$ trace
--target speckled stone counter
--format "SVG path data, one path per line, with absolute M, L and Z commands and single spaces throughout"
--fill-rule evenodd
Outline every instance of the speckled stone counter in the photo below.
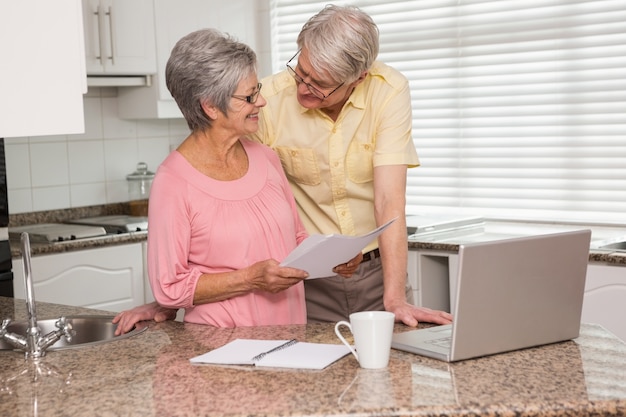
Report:
M 459 249 L 459 245 L 468 243 L 499 240 L 509 238 L 580 229 L 590 229 L 592 233 L 589 261 L 593 263 L 600 263 L 615 266 L 626 266 L 626 251 L 622 250 L 601 249 L 597 246 L 604 242 L 619 241 L 626 239 L 626 226 L 620 225 L 595 225 L 542 222 L 506 221 L 487 220 L 482 224 L 475 227 L 462 228 L 446 232 L 412 235 L 408 237 L 408 249 L 457 253 Z
M 114 234 L 91 238 L 52 243 L 34 242 L 30 243 L 32 256 L 51 254 L 92 249 L 117 245 L 129 244 L 147 241 L 147 231 L 140 231 L 138 232 L 131 232 L 119 234 Z M 20 242 L 11 240 L 10 242 L 12 258 L 21 258 L 21 253 Z
M 576 228 L 591 228 L 593 233 L 592 240 L 601 240 L 609 238 L 622 237 L 626 238 L 626 227 L 617 225 L 611 227 L 599 225 L 575 225 L 533 222 L 487 220 L 484 225 L 476 229 L 458 230 L 453 231 L 449 234 L 444 233 L 420 236 L 413 235 L 408 237 L 408 247 L 412 249 L 449 252 L 453 253 L 457 252 L 461 243 L 483 240 L 492 240 L 543 232 L 547 230 L 555 231 Z M 9 216 L 9 228 L 28 224 L 47 223 L 57 223 L 79 218 L 108 215 L 130 214 L 130 203 L 116 203 L 104 205 L 15 214 Z M 132 232 L 119 235 L 109 235 L 101 237 L 58 243 L 37 243 L 31 242 L 31 252 L 33 256 L 96 248 L 107 246 L 140 242 L 147 240 L 147 232 Z M 626 252 L 622 251 L 598 250 L 591 249 L 589 257 L 589 261 L 620 266 L 626 266 Z M 12 257 L 16 258 L 21 257 L 19 241 L 11 241 Z
M 0 352 L 0 416 L 11 416 L 319 416 L 325 415 L 342 416 L 557 416 L 626 415 L 626 345 L 599 326 L 583 325 L 580 338 L 573 341 L 451 364 L 392 350 L 389 368 L 382 370 L 361 370 L 353 356 L 347 356 L 322 371 L 263 369 L 189 364 L 188 360 L 237 338 L 296 339 L 314 342 L 338 343 L 331 324 L 227 329 L 217 329 L 207 326 L 169 322 L 159 324 L 151 323 L 148 330 L 134 337 L 88 348 L 50 352 L 40 361 L 39 370 L 19 352 L 8 351 Z M 55 318 L 63 314 L 105 313 L 79 308 L 40 303 L 37 310 L 40 318 Z M 25 318 L 24 301 L 0 298 L 0 317 Z M 396 325 L 396 331 L 406 330 L 406 326 Z
M 591 249 L 589 255 L 589 261 L 592 262 L 603 263 L 618 266 L 626 266 L 626 252 L 619 252 L 607 250 L 595 250 Z M 414 238 L 413 240 L 409 240 L 408 245 L 409 249 L 423 250 L 456 253 L 459 251 L 459 243 L 426 242 L 418 240 L 420 238 Z

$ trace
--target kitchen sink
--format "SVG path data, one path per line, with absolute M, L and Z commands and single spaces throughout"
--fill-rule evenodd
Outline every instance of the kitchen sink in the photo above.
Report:
M 591 249 L 606 251 L 611 251 L 626 252 L 626 237 L 622 235 L 623 236 L 612 237 L 612 238 L 596 241 L 591 243 Z
M 114 335 L 117 325 L 112 323 L 113 316 L 76 315 L 66 317 L 72 324 L 75 333 L 70 343 L 63 337 L 47 349 L 49 351 L 80 348 L 97 345 L 127 338 L 137 335 L 147 329 L 147 324 L 143 323 L 137 324 L 134 329 L 127 333 L 119 336 Z M 55 323 L 58 319 L 50 319 L 46 320 L 38 320 L 38 325 L 41 331 L 42 336 L 56 330 Z M 24 336 L 29 323 L 25 322 L 13 322 L 7 328 L 8 332 Z M 0 350 L 13 350 L 16 348 L 6 341 L 0 339 Z
M 605 249 L 622 251 L 626 251 L 626 241 L 617 241 L 619 242 L 614 242 L 612 243 L 599 245 L 597 248 L 600 249 Z

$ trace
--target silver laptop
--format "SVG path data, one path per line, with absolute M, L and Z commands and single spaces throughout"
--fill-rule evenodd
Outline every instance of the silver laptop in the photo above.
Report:
M 394 334 L 392 342 L 393 348 L 418 354 L 449 362 L 473 358 L 573 339 L 579 335 L 583 298 L 591 235 L 591 230 L 576 230 L 495 241 L 460 245 L 458 260 L 457 292 L 453 309 L 454 320 L 452 324 L 408 331 Z

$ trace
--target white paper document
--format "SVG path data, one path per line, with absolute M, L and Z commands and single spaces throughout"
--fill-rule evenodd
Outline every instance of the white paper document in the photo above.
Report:
M 359 251 L 360 251 L 381 234 L 390 224 L 394 222 L 397 218 L 395 218 L 364 235 L 358 236 L 351 236 L 336 234 L 325 235 L 319 234 L 310 235 L 303 241 L 284 259 L 280 265 L 301 269 L 307 271 L 309 275 L 308 279 L 327 277 L 337 275 L 331 270 L 336 266 L 346 262 L 355 257 Z
M 261 367 L 293 368 L 302 369 L 323 369 L 351 352 L 344 344 L 330 344 L 299 342 L 295 340 L 268 340 L 236 339 L 221 347 L 199 356 L 189 359 L 192 364 L 246 365 Z

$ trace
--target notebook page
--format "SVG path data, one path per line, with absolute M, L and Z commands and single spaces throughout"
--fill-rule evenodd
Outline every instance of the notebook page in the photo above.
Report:
M 298 342 L 271 352 L 269 351 L 291 342 L 287 340 L 268 340 L 236 339 L 221 347 L 199 356 L 189 359 L 192 364 L 244 365 L 255 365 L 261 367 L 270 367 L 304 369 L 322 369 L 351 352 L 344 344 L 330 344 Z M 252 358 L 265 352 L 269 352 L 259 360 L 255 362 Z
M 257 366 L 308 369 L 323 369 L 351 352 L 344 344 L 328 344 L 299 342 L 282 350 L 274 352 L 264 357 L 256 363 Z
M 252 359 L 259 354 L 266 352 L 288 342 L 288 340 L 263 340 L 241 339 L 236 339 L 221 347 L 199 356 L 190 359 L 190 363 L 201 363 L 239 365 L 254 365 Z

